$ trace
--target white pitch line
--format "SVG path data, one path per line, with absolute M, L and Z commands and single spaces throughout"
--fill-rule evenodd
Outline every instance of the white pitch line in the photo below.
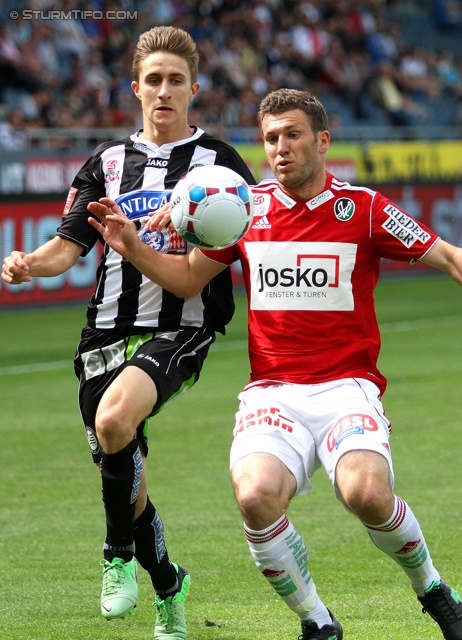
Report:
M 382 333 L 389 332 L 410 331 L 415 329 L 430 328 L 436 325 L 441 326 L 441 325 L 448 326 L 462 322 L 462 316 L 446 316 L 446 317 L 415 320 L 402 322 L 390 323 L 379 323 L 379 328 Z
M 25 365 L 21 365 L 0 367 L 0 376 L 11 375 L 17 375 L 36 372 L 42 372 L 70 367 L 72 369 L 72 359 L 65 360 L 50 362 L 36 363 Z
M 441 326 L 441 325 L 448 326 L 462 322 L 462 316 L 447 316 L 442 318 L 425 319 L 393 323 L 382 323 L 380 326 L 381 333 L 402 332 L 425 328 L 430 328 L 436 325 Z M 44 372 L 59 369 L 67 368 L 72 369 L 72 359 L 64 360 L 23 365 L 0 367 L 0 376 L 14 375 L 18 375 L 35 372 Z M 229 351 L 247 348 L 247 340 L 228 341 L 226 339 L 212 345 L 211 351 Z
M 17 375 L 39 372 L 43 372 L 60 369 L 68 368 L 72 371 L 73 367 L 72 359 L 64 360 L 48 362 L 37 363 L 25 365 L 17 365 L 2 367 L 0 367 L 0 376 Z M 239 340 L 237 341 L 232 341 L 216 343 L 212 345 L 211 349 L 214 351 L 228 351 L 238 349 L 247 349 L 247 340 Z

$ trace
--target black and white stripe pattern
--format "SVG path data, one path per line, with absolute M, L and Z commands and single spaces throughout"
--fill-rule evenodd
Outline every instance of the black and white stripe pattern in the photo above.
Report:
M 244 177 L 250 184 L 254 184 L 253 176 L 241 158 L 231 146 L 197 128 L 190 138 L 161 146 L 144 141 L 135 134 L 122 140 L 103 143 L 98 147 L 79 172 L 72 185 L 73 201 L 58 230 L 58 235 L 81 245 L 84 257 L 100 239 L 99 235 L 88 223 L 88 203 L 106 196 L 113 199 L 136 190 L 171 191 L 181 177 L 195 166 L 218 164 L 229 167 Z M 87 316 L 89 325 L 99 329 L 142 327 L 170 330 L 191 326 L 204 327 L 223 332 L 232 315 L 232 284 L 228 269 L 199 295 L 190 299 L 179 299 L 142 276 L 131 264 L 107 246 L 104 246 L 101 260 L 98 268 L 96 290 L 90 301 Z M 175 247 L 170 252 L 185 252 L 182 248 Z

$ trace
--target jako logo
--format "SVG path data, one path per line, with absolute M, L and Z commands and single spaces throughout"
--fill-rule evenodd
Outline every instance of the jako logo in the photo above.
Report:
M 168 160 L 164 159 L 154 158 L 149 158 L 146 164 L 147 167 L 166 168 L 168 167 Z
M 136 355 L 137 358 L 143 358 L 151 362 L 156 366 L 160 366 L 158 361 L 154 358 L 151 355 L 141 353 Z

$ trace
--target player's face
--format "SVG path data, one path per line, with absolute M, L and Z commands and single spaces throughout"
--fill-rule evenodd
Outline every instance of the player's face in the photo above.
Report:
M 141 100 L 143 113 L 144 138 L 160 144 L 177 141 L 191 136 L 191 130 L 188 125 L 188 110 L 189 104 L 199 90 L 199 83 L 191 84 L 191 77 L 187 61 L 174 54 L 164 51 L 159 51 L 151 54 L 140 63 L 139 70 L 139 81 L 132 81 L 132 87 L 137 97 Z
M 280 114 L 268 115 L 263 118 L 262 129 L 265 150 L 271 167 L 276 177 L 287 192 L 300 199 L 306 199 L 321 192 L 325 183 L 325 163 L 324 158 L 329 144 L 330 138 L 328 131 L 314 133 L 311 127 L 308 116 L 301 109 L 293 109 Z

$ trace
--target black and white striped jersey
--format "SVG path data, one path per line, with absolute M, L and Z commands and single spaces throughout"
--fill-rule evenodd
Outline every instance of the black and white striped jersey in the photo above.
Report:
M 181 177 L 196 166 L 215 164 L 226 166 L 237 172 L 250 184 L 256 183 L 247 166 L 233 147 L 197 128 L 192 136 L 186 139 L 160 146 L 140 139 L 137 134 L 120 140 L 103 143 L 97 148 L 78 173 L 71 186 L 65 207 L 62 222 L 56 233 L 61 237 L 72 241 L 82 247 L 82 257 L 87 254 L 101 238 L 100 234 L 89 225 L 87 204 L 106 196 L 117 201 L 126 215 L 135 220 L 141 238 L 157 250 L 172 253 L 184 253 L 187 249 L 184 243 L 174 232 L 161 234 L 142 234 L 148 211 L 154 210 L 169 199 L 171 191 Z M 87 314 L 88 324 L 97 329 L 130 329 L 134 327 L 154 328 L 162 330 L 174 330 L 184 326 L 206 327 L 223 333 L 234 312 L 230 269 L 225 270 L 206 287 L 201 294 L 193 298 L 180 299 L 152 282 L 108 246 L 104 244 L 101 260 L 97 272 L 96 289 L 89 303 Z

